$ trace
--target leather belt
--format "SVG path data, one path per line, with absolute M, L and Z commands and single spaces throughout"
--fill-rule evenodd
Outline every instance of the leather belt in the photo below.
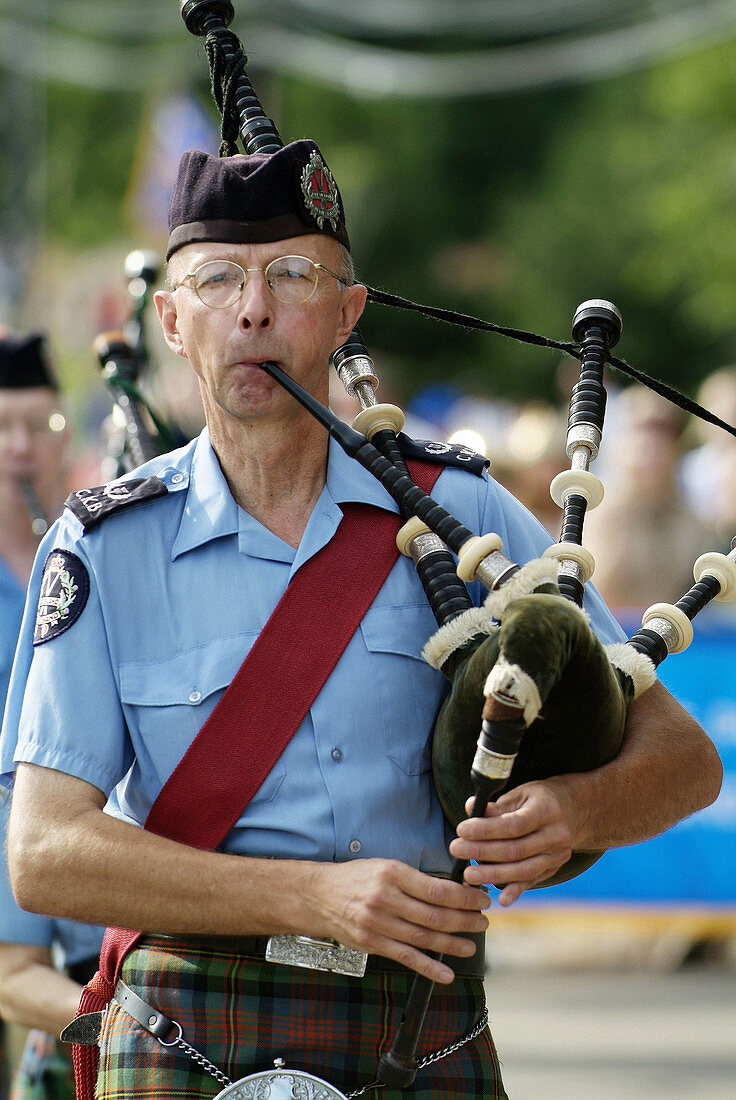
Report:
M 160 933 L 152 933 L 145 939 L 175 943 L 190 951 L 222 951 L 247 957 L 256 960 L 273 962 L 277 965 L 288 960 L 284 959 L 266 958 L 272 940 L 283 938 L 254 935 L 233 936 L 187 935 L 176 936 Z M 457 977 L 483 978 L 485 973 L 485 933 L 464 933 L 463 937 L 476 943 L 475 955 L 467 957 L 443 956 L 443 962 L 453 969 Z M 370 955 L 366 957 L 365 971 L 390 971 L 414 973 L 411 969 L 398 962 L 379 955 Z M 287 937 L 308 944 L 324 945 L 324 941 L 314 940 L 307 937 Z M 317 969 L 338 969 L 332 966 L 312 966 Z M 352 951 L 334 943 L 337 950 Z M 291 965 L 311 965 L 292 961 Z

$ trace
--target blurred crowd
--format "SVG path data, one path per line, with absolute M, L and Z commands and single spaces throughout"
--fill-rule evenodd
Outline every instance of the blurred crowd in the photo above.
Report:
M 602 446 L 591 467 L 604 484 L 604 503 L 586 514 L 583 542 L 596 559 L 594 582 L 619 617 L 630 623 L 654 602 L 675 602 L 693 585 L 692 563 L 703 553 L 714 550 L 727 554 L 736 531 L 736 437 L 688 413 L 638 383 L 623 387 L 606 378 L 608 396 Z M 409 433 L 463 443 L 488 455 L 491 474 L 526 505 L 555 539 L 559 537 L 562 513 L 550 496 L 550 480 L 571 465 L 566 450 L 568 396 L 578 374 L 576 360 L 560 363 L 560 402 L 533 402 L 520 405 L 457 393 L 449 387 L 434 386 L 418 392 L 407 405 Z M 736 367 L 726 367 L 706 377 L 695 396 L 698 403 L 730 425 L 736 425 Z

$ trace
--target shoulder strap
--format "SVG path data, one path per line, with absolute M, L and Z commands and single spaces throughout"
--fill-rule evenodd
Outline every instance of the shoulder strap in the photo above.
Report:
M 272 769 L 338 661 L 396 561 L 395 537 L 398 526 L 396 515 L 358 503 L 343 506 L 344 516 L 331 542 L 299 568 L 232 681 L 159 794 L 146 819 L 145 829 L 196 847 L 213 849 L 223 840 Z M 196 812 L 187 813 L 187 803 L 196 795 Z
M 214 849 L 224 839 L 276 763 L 329 676 L 386 579 L 398 556 L 395 540 L 400 524 L 399 516 L 368 505 L 355 503 L 343 505 L 343 518 L 333 539 L 298 570 L 236 675 L 154 802 L 145 824 L 145 829 L 195 847 Z M 424 462 L 413 470 L 427 485 L 433 485 L 442 469 Z M 196 812 L 188 813 L 185 807 L 196 791 Z

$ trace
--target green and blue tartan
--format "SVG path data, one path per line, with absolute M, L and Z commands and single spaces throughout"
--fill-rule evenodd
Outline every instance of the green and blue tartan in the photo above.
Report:
M 51 1035 L 36 1029 L 29 1031 L 17 1070 L 13 1076 L 9 1100 L 75 1100 L 75 1088 L 70 1046 L 62 1043 Z
M 121 977 L 137 994 L 182 1027 L 183 1039 L 234 1081 L 253 1073 L 273 1069 L 275 1058 L 283 1058 L 287 1067 L 316 1075 L 346 1094 L 375 1082 L 379 1053 L 390 1045 L 412 982 L 412 973 L 369 970 L 362 979 L 267 962 L 219 949 L 148 937 L 132 950 L 124 962 Z M 164 1047 L 114 1002 L 110 1003 L 102 1033 L 96 1100 L 211 1100 L 223 1086 L 178 1047 Z M 476 1039 L 417 1073 L 413 1087 L 403 1090 L 376 1088 L 365 1093 L 367 1100 L 507 1100 L 491 1035 L 487 1027 Z M 475 1027 L 486 1005 L 482 979 L 458 978 L 450 987 L 435 987 L 417 1055 L 418 1060 L 457 1041 Z

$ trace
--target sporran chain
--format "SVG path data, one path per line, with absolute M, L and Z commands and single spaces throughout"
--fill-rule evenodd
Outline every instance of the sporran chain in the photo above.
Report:
M 176 1039 L 171 1042 L 164 1042 L 159 1036 L 158 1041 L 162 1046 L 170 1048 L 177 1046 L 197 1064 L 209 1074 L 216 1079 L 218 1083 L 226 1087 L 233 1083 L 223 1072 L 196 1049 L 184 1040 L 181 1025 L 176 1021 L 175 1025 L 178 1029 L 179 1033 Z
M 157 1041 L 164 1047 L 169 1048 L 178 1047 L 198 1065 L 221 1085 L 227 1088 L 235 1083 L 195 1048 L 184 1040 L 181 1025 L 175 1021 L 175 1025 L 178 1029 L 178 1036 L 168 1043 L 159 1037 Z M 479 1036 L 489 1023 L 487 1006 L 478 1021 L 471 1031 L 453 1043 L 426 1056 L 417 1062 L 417 1070 L 422 1069 L 450 1055 Z M 371 1090 L 385 1087 L 382 1082 L 375 1080 L 365 1086 L 346 1095 L 346 1100 L 353 1100 Z
M 473 1029 L 463 1037 L 451 1044 L 421 1059 L 417 1064 L 417 1070 L 422 1069 L 450 1055 L 479 1036 L 489 1023 L 488 1011 L 487 1006 Z M 376 1080 L 362 1088 L 347 1094 L 347 1100 L 351 1100 L 366 1093 L 373 1088 L 377 1089 L 385 1087 L 383 1082 Z

